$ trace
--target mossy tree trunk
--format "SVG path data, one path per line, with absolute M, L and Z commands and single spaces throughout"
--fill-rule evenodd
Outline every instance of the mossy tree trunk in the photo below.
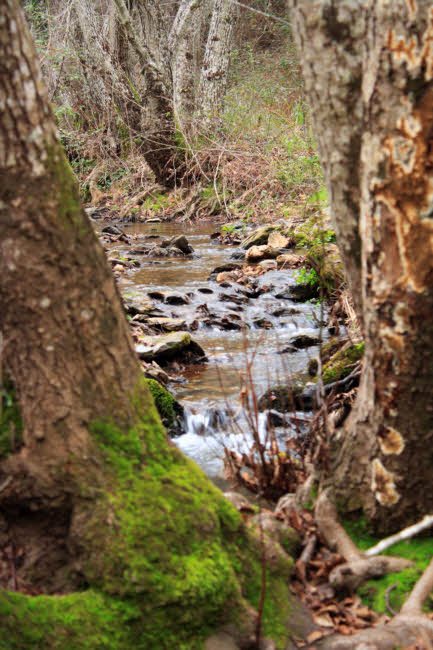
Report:
M 4 0 L 0 8 L 0 189 L 0 325 L 3 367 L 14 386 L 23 423 L 22 446 L 0 452 L 0 542 L 21 550 L 10 591 L 0 590 L 0 646 L 9 650 L 52 647 L 125 649 L 199 648 L 209 631 L 229 621 L 241 640 L 250 643 L 255 617 L 244 596 L 257 607 L 261 593 L 260 540 L 248 534 L 238 513 L 192 462 L 169 444 L 140 371 L 115 283 L 101 248 L 80 205 L 76 184 L 57 138 L 54 121 L 31 40 L 17 0 Z M 280 637 L 287 636 L 283 620 L 288 615 L 287 582 L 292 562 L 272 544 L 265 622 L 278 620 Z M 28 592 L 48 595 L 29 596 Z
M 349 423 L 334 442 L 330 483 L 338 505 L 351 511 L 362 506 L 379 530 L 395 529 L 433 511 L 432 462 L 433 410 L 431 400 L 433 377 L 433 220 L 432 216 L 433 58 L 433 18 L 431 1 L 358 2 L 321 0 L 289 0 L 309 98 L 339 244 L 365 338 L 365 362 L 358 398 Z

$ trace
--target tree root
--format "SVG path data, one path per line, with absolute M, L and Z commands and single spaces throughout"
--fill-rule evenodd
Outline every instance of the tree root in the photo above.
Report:
M 398 614 L 387 624 L 364 630 L 352 636 L 331 635 L 315 643 L 314 647 L 324 650 L 356 649 L 361 650 L 390 650 L 419 641 L 427 643 L 423 647 L 430 648 L 433 640 L 433 621 L 422 613 L 423 603 L 433 590 L 433 559 L 418 581 Z M 367 579 L 398 571 L 411 566 L 412 563 L 401 558 L 380 556 L 368 557 L 359 550 L 338 521 L 338 515 L 335 507 L 328 498 L 325 490 L 317 499 L 315 512 L 318 528 L 328 544 L 345 558 L 346 563 L 335 568 L 330 575 L 330 582 L 334 587 L 354 589 Z
M 352 591 L 368 579 L 381 576 L 386 574 L 400 571 L 413 565 L 411 561 L 405 559 L 390 556 L 366 557 L 353 542 L 339 522 L 336 508 L 327 497 L 326 492 L 322 492 L 316 501 L 315 516 L 318 527 L 330 548 L 335 550 L 345 558 L 346 563 L 338 566 L 330 573 L 330 584 L 339 589 L 347 588 Z

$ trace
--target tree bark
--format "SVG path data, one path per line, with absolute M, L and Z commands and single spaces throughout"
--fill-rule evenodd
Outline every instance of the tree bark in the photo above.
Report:
M 180 5 L 171 29 L 169 39 L 169 47 L 172 58 L 173 96 L 174 109 L 178 128 L 188 136 L 193 129 L 200 69 L 200 48 L 204 25 L 206 0 L 183 0 Z
M 55 122 L 41 78 L 34 49 L 17 0 L 4 0 L 0 7 L 0 179 L 0 359 L 15 388 L 24 428 L 22 446 L 7 450 L 2 418 L 0 422 L 0 547 L 2 551 L 2 585 L 6 558 L 12 566 L 13 582 L 0 590 L 0 648 L 87 648 L 105 645 L 121 650 L 133 647 L 162 649 L 202 647 L 207 632 L 226 620 L 242 648 L 250 644 L 256 614 L 242 596 L 250 597 L 247 581 L 260 577 L 260 542 L 248 533 L 239 514 L 191 461 L 169 444 L 142 376 L 114 280 L 91 226 L 79 203 L 77 186 L 57 138 Z M 282 629 L 287 607 L 283 614 L 274 589 L 287 601 L 287 582 L 292 563 L 277 553 L 272 543 L 273 566 L 268 565 L 270 585 L 267 607 Z
M 433 32 L 431 2 L 402 0 L 381 3 L 322 0 L 289 1 L 308 92 L 338 240 L 365 337 L 365 363 L 357 403 L 345 431 L 334 441 L 330 476 L 335 500 L 348 511 L 362 507 L 382 532 L 400 528 L 433 510 L 430 443 L 433 435 L 433 409 L 430 403 L 433 377 L 433 245 L 431 140 L 433 132 L 433 53 L 430 45 Z
M 214 0 L 213 9 L 202 66 L 198 95 L 200 104 L 201 127 L 206 130 L 220 125 L 224 103 L 235 25 L 238 17 L 238 7 L 232 3 L 221 0 Z
M 132 414 L 129 404 L 130 396 L 138 385 L 141 375 L 118 292 L 103 252 L 81 207 L 77 187 L 57 138 L 55 125 L 32 45 L 27 38 L 21 14 L 12 10 L 12 2 L 8 0 L 3 16 L 10 31 L 2 23 L 0 95 L 4 111 L 0 120 L 0 326 L 3 336 L 3 363 L 16 388 L 24 423 L 24 445 L 21 453 L 5 462 L 2 468 L 3 475 L 28 476 L 28 498 L 44 501 L 45 487 L 50 501 L 51 469 L 54 454 L 59 466 L 75 453 L 84 458 L 90 453 L 89 425 L 96 419 L 105 418 L 128 422 Z M 8 488 L 8 498 L 17 498 L 22 489 L 19 481 Z

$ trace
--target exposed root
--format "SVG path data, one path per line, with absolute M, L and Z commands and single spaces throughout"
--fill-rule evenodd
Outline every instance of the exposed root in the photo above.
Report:
M 431 648 L 433 639 L 433 621 L 422 613 L 423 604 L 433 590 L 433 558 L 428 567 L 418 581 L 398 614 L 387 624 L 364 630 L 352 636 L 333 635 L 322 639 L 314 647 L 330 650 L 356 649 L 361 650 L 391 650 L 421 641 L 424 645 L 419 647 Z M 365 580 L 407 568 L 412 563 L 401 558 L 380 556 L 367 557 L 359 550 L 339 523 L 336 508 L 327 497 L 326 490 L 317 499 L 315 512 L 317 525 L 330 547 L 338 551 L 345 558 L 346 563 L 335 567 L 328 578 L 333 587 L 355 589 Z
M 346 588 L 353 590 L 370 578 L 377 577 L 390 573 L 397 572 L 412 566 L 412 562 L 404 559 L 389 556 L 367 557 L 356 546 L 339 522 L 336 509 L 327 496 L 323 491 L 316 501 L 315 517 L 320 531 L 325 538 L 329 546 L 345 558 L 346 563 L 335 568 L 330 575 L 330 584 L 339 589 Z

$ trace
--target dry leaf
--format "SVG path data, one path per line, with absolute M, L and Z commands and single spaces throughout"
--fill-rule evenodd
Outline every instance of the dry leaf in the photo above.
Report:
M 307 637 L 307 640 L 309 644 L 310 644 L 324 637 L 326 632 L 318 630 L 314 630 L 314 631 L 310 633 Z
M 313 614 L 313 619 L 316 624 L 322 627 L 330 628 L 334 628 L 334 624 L 330 615 L 328 614 L 324 614 L 316 615 L 318 614 Z

